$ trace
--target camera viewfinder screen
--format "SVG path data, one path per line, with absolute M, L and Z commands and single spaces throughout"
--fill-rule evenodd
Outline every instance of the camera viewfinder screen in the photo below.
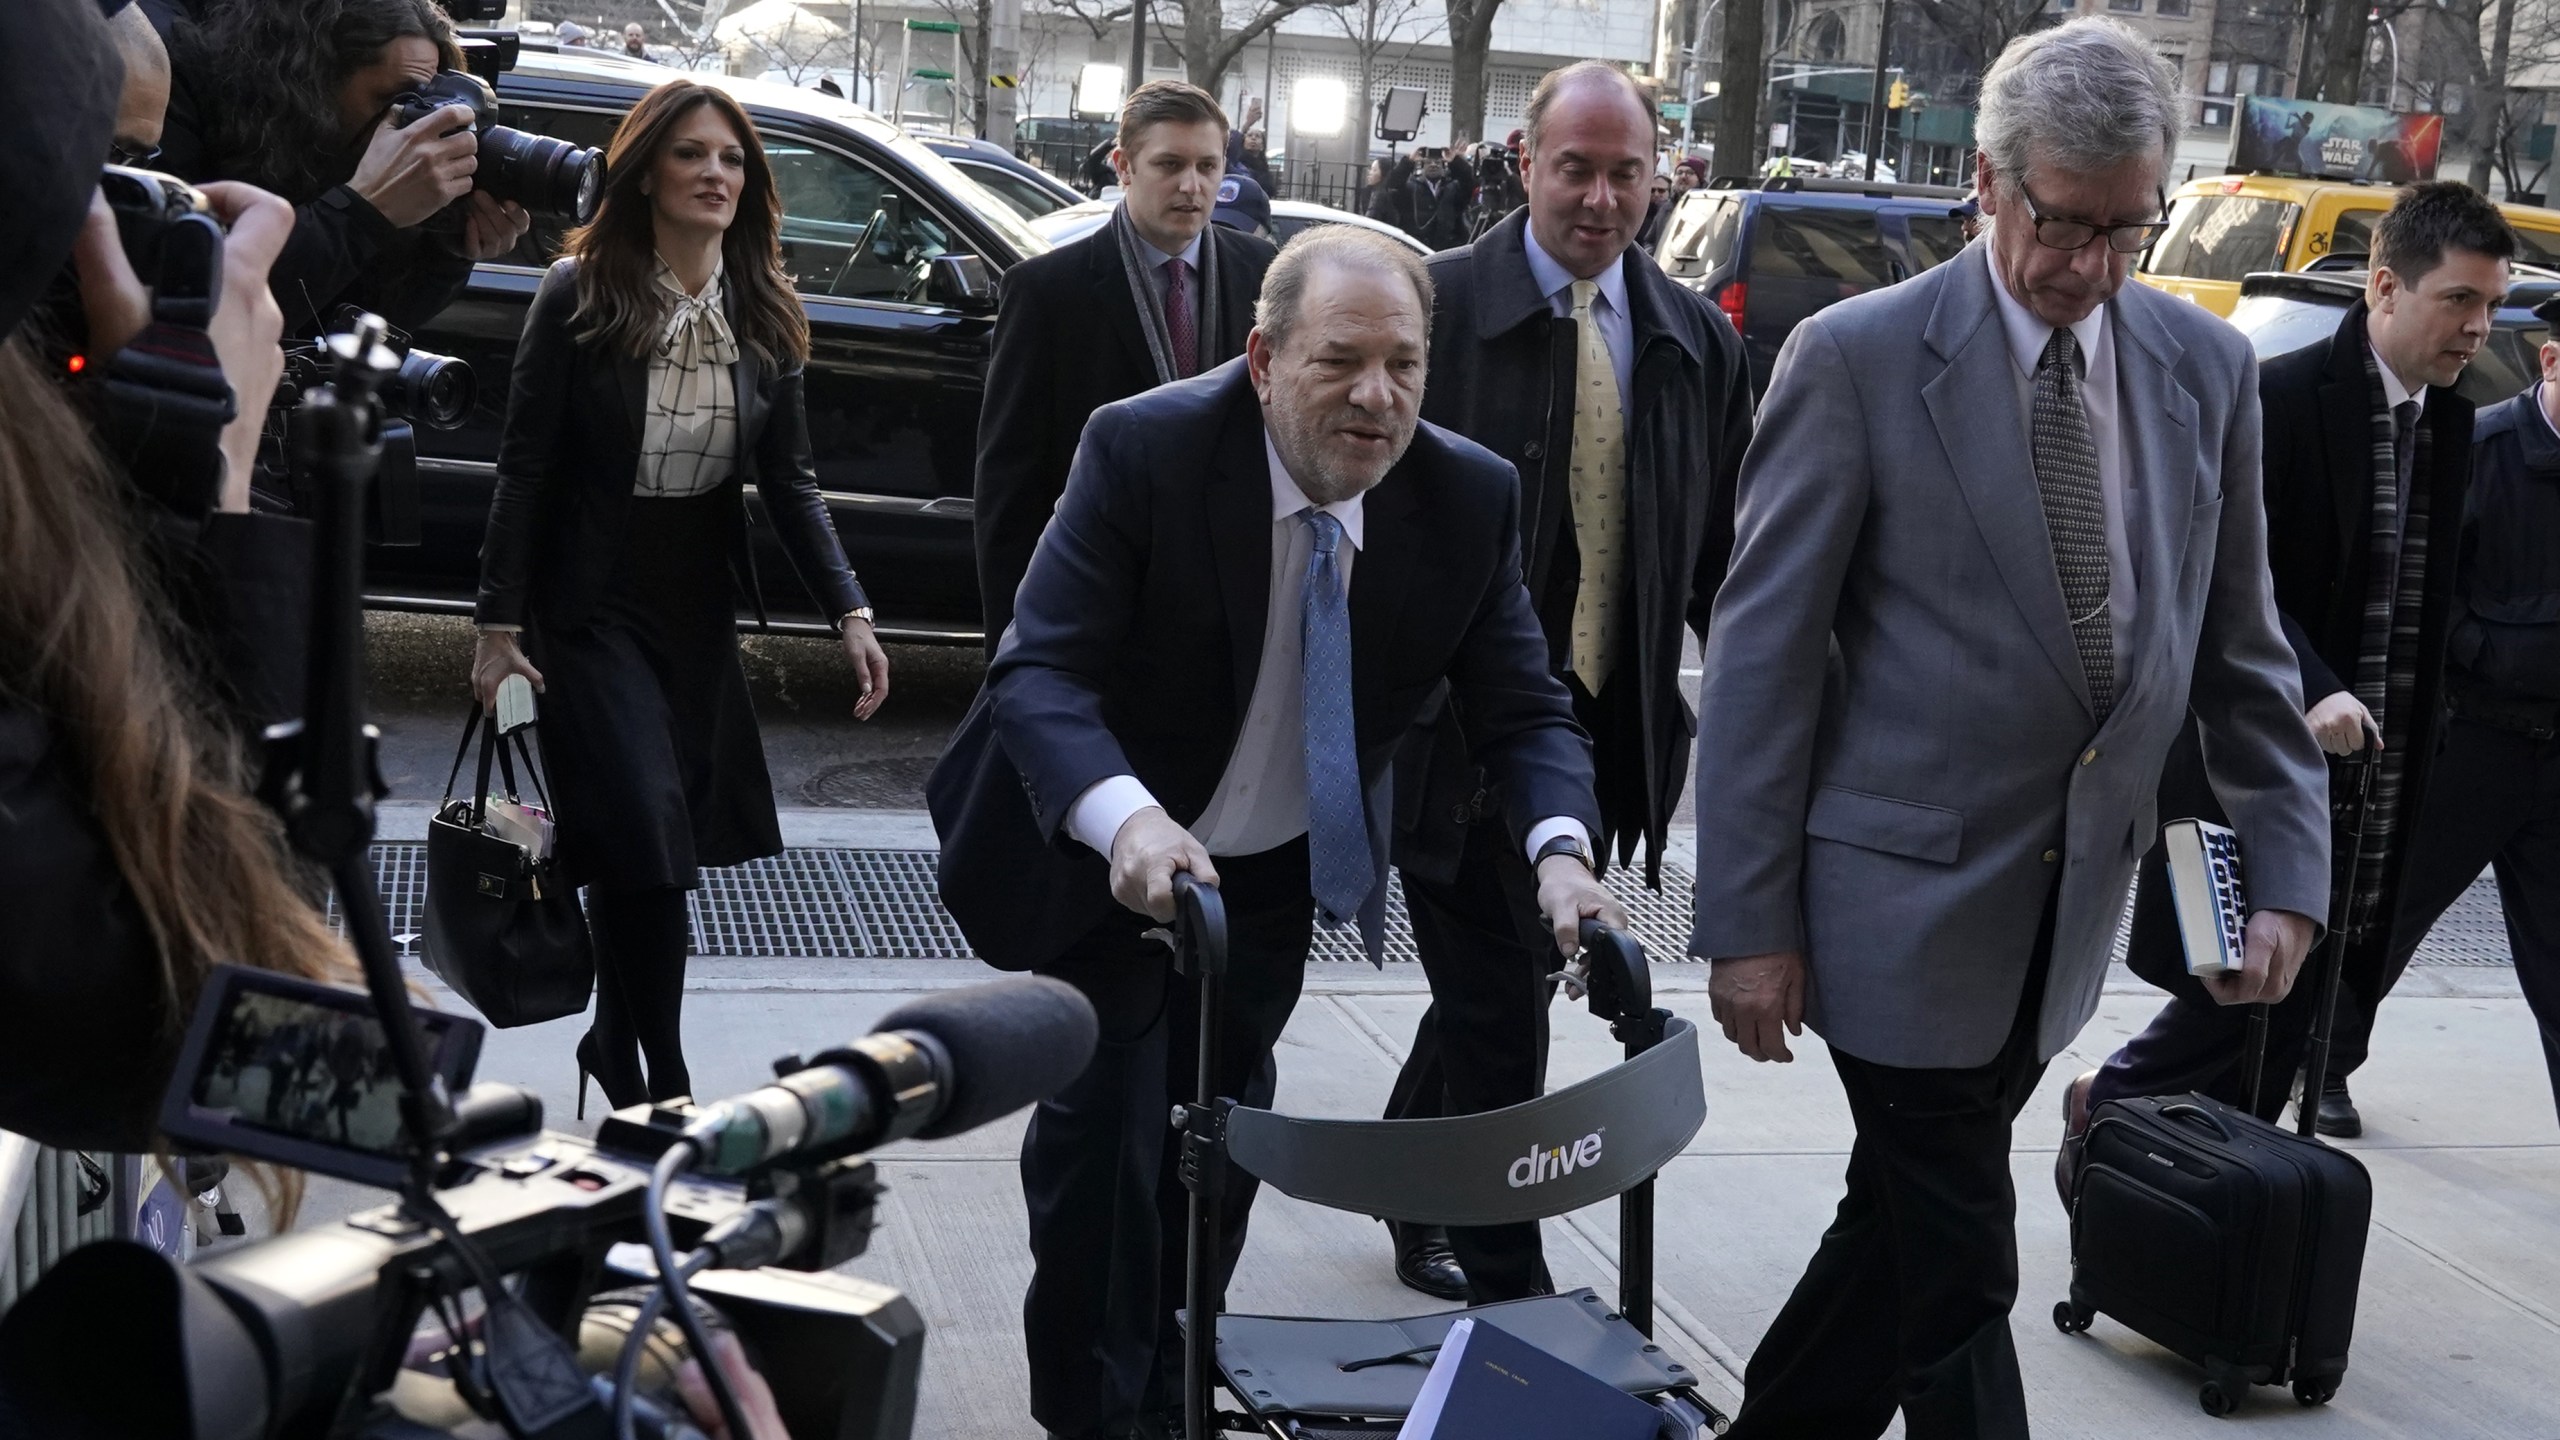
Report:
M 192 1104 L 236 1123 L 319 1144 L 396 1156 L 404 1153 L 404 1130 L 399 1111 L 400 1087 L 381 1025 L 373 1015 L 316 1004 L 297 998 L 243 989 L 234 992 L 194 1083 Z M 442 1038 L 442 1027 L 432 1027 L 427 1037 L 431 1053 Z

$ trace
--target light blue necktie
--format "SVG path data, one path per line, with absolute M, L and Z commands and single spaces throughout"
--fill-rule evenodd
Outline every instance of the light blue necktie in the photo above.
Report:
M 1346 597 L 1337 555 L 1342 529 L 1336 517 L 1312 508 L 1299 512 L 1312 531 L 1312 548 L 1302 590 L 1303 723 L 1309 823 L 1308 838 L 1313 899 L 1337 922 L 1355 919 L 1376 882 L 1359 774 L 1352 704 L 1351 648 Z

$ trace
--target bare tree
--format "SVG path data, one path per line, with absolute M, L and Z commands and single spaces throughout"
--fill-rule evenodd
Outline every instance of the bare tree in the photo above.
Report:
M 2014 38 L 2058 21 L 2048 0 L 1908 0 L 1913 23 L 1897 27 L 1895 49 L 1918 79 L 1915 83 L 1942 103 L 1967 103 L 1978 90 L 1980 76 Z
M 1244 49 L 1288 17 L 1308 8 L 1341 8 L 1354 0 L 1154 0 L 1152 11 L 1160 28 L 1170 16 L 1179 15 L 1181 30 L 1180 46 L 1187 78 L 1202 89 L 1217 93 L 1223 76 Z
M 1451 142 L 1462 147 L 1483 138 L 1488 62 L 1493 25 L 1502 0 L 1444 0 L 1451 56 Z
M 850 68 L 855 61 L 853 39 L 845 29 L 805 11 L 794 11 L 779 23 L 733 29 L 725 38 L 733 52 L 764 62 L 768 73 L 779 73 L 787 83 L 796 86 L 827 71 Z
M 1748 177 L 1756 173 L 1761 131 L 1761 103 L 1766 82 L 1764 54 L 1769 9 L 1777 0 L 1723 0 L 1720 17 L 1722 30 L 1713 168 L 1718 177 Z

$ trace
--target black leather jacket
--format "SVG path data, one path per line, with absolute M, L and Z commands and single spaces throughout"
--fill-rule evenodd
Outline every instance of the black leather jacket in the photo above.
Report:
M 618 554 L 622 520 L 633 493 L 644 414 L 647 361 L 573 338 L 576 261 L 565 258 L 553 264 L 529 308 L 516 354 L 482 561 L 482 578 L 475 614 L 479 624 L 523 625 L 534 607 L 552 624 L 581 624 L 602 596 Z M 806 424 L 800 366 L 772 372 L 742 343 L 737 370 L 741 464 L 721 492 L 731 499 L 728 542 L 741 583 L 752 584 L 742 487 L 750 473 L 794 569 L 831 619 L 870 604 L 850 569 L 817 485 Z

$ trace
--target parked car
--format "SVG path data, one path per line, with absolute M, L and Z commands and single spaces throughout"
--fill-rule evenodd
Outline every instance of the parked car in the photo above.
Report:
M 1346 224 L 1388 235 L 1417 253 L 1428 254 L 1430 248 L 1400 228 L 1348 211 L 1303 201 L 1273 200 L 1267 238 L 1281 245 L 1308 227 L 1327 224 Z M 1083 202 L 1038 218 L 1030 227 L 1054 247 L 1073 242 L 1103 225 L 1119 202 L 1115 192 L 1110 198 Z
M 693 77 L 734 93 L 760 128 L 783 202 L 782 250 L 813 328 L 805 399 L 819 482 L 850 559 L 877 605 L 885 639 L 977 644 L 982 636 L 970 529 L 977 422 L 994 321 L 993 277 L 1050 246 L 1011 209 L 931 150 L 866 110 L 821 92 L 706 74 Z M 467 614 L 473 600 L 513 357 L 527 307 L 560 240 L 558 228 L 540 223 L 507 258 L 477 266 L 465 295 L 414 337 L 419 347 L 464 358 L 478 378 L 478 401 L 460 428 L 419 433 L 423 545 L 372 550 L 367 566 L 368 603 L 384 608 Z M 668 72 L 607 56 L 529 53 L 497 85 L 507 125 L 600 147 L 632 106 Z M 761 517 L 752 486 L 746 496 L 756 540 L 755 597 L 777 630 L 823 635 L 827 629 Z
M 1723 181 L 1680 197 L 1655 255 L 1669 276 L 1714 300 L 1743 338 L 1755 395 L 1765 391 L 1778 351 L 1797 324 L 1815 312 L 1857 294 L 1899 282 L 1956 255 L 1967 243 L 1951 211 L 1967 193 L 1951 187 L 1777 177 L 1745 182 Z
M 2325 340 L 2334 333 L 2345 311 L 2365 294 L 2366 271 L 2342 268 L 2252 273 L 2237 283 L 2238 299 L 2228 319 L 2248 338 L 2262 362 Z M 2519 266 L 2516 279 L 2493 318 L 2491 335 L 2454 388 L 2476 405 L 2486 406 L 2518 394 L 2540 378 L 2539 348 L 2550 336 L 2550 329 L 2531 309 L 2560 294 L 2560 271 Z
M 1084 194 L 990 141 L 941 135 L 919 135 L 915 138 L 999 199 L 1009 204 L 1026 221 L 1085 201 Z
M 2250 174 L 2203 177 L 2180 187 L 2169 199 L 2169 228 L 2136 265 L 2137 278 L 2228 317 L 2241 298 L 2243 279 L 2258 272 L 2303 270 L 2329 257 L 2362 259 L 2370 250 L 2372 227 L 2396 200 L 2399 191 L 2388 186 Z M 2560 211 L 2512 203 L 2499 206 L 2519 234 L 2522 260 L 2538 266 L 2560 266 Z
M 1083 166 L 1096 145 L 1116 136 L 1116 119 L 1097 117 L 1032 116 L 1017 121 L 1015 153 L 1066 183 L 1080 188 L 1084 183 Z

